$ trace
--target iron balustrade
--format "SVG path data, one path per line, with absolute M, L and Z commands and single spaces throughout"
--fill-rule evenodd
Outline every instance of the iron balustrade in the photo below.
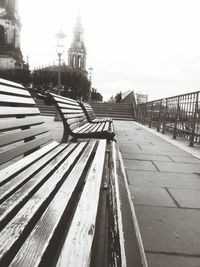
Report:
M 181 137 L 189 141 L 189 145 L 193 147 L 194 143 L 200 144 L 200 91 L 196 91 L 198 92 L 194 92 L 175 96 L 161 99 L 137 105 L 137 121 L 142 124 L 147 125 L 151 128 L 152 127 L 156 127 L 158 132 L 159 131 L 163 133 L 170 132 L 175 140 L 177 137 Z

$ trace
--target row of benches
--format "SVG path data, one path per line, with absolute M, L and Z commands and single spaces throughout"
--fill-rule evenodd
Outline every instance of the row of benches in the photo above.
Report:
M 63 123 L 64 129 L 64 133 L 63 137 L 62 142 L 67 142 L 70 135 L 74 141 L 81 138 L 96 138 L 101 139 L 114 140 L 114 135 L 115 137 L 112 120 L 111 118 L 96 118 L 94 114 L 93 110 L 89 104 L 81 102 L 51 93 L 46 94 L 48 95 L 38 95 L 38 97 L 42 99 L 46 105 L 55 105 L 59 113 Z
M 51 94 L 48 95 L 48 103 L 54 103 L 57 107 L 63 121 L 64 129 L 63 142 L 59 143 L 53 140 L 31 95 L 20 85 L 0 79 L 0 216 L 0 266 L 18 266 L 22 267 L 35 266 L 129 266 L 146 266 L 146 262 L 133 207 L 129 192 L 125 173 L 120 153 L 116 143 L 108 141 L 113 139 L 113 132 L 97 125 L 101 124 L 113 126 L 111 120 L 92 122 L 83 122 L 84 115 L 75 101 Z M 70 133 L 74 140 L 83 138 L 82 142 L 66 142 Z M 93 130 L 91 124 L 95 125 Z

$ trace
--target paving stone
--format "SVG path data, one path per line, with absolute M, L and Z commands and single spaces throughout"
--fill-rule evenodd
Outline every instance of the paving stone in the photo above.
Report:
M 160 254 L 146 253 L 148 267 L 199 267 L 200 265 L 200 258 L 194 257 L 190 257 L 175 255 L 168 255 Z
M 47 127 L 50 131 L 51 134 L 55 141 L 60 142 L 62 138 L 63 134 L 63 125 L 61 121 L 54 121 L 54 117 L 50 116 L 43 116 L 45 122 Z
M 142 170 L 151 170 L 156 171 L 156 167 L 154 166 L 152 162 L 148 161 L 131 160 L 130 160 L 124 160 L 124 164 L 126 169 Z
M 141 150 L 147 151 L 151 151 L 153 150 L 157 151 L 170 152 L 178 152 L 178 153 L 182 152 L 180 153 L 184 152 L 180 149 L 170 144 L 166 144 L 160 143 L 160 145 L 152 145 L 154 146 L 145 144 L 144 145 L 140 145 Z
M 200 160 L 196 158 L 189 154 L 183 157 L 184 156 L 173 156 L 173 155 L 169 157 L 175 162 L 184 163 L 195 163 L 200 164 Z
M 172 189 L 170 188 L 169 190 L 172 195 L 174 198 L 178 203 L 181 207 L 194 208 L 199 208 L 200 210 L 200 190 L 196 190 L 182 189 Z
M 131 159 L 146 160 L 150 160 L 163 161 L 172 162 L 172 159 L 170 157 L 162 155 L 152 154 L 154 155 L 150 154 L 140 153 L 135 152 L 133 153 L 123 153 L 122 155 L 123 159 Z
M 134 186 L 144 186 L 149 187 L 147 186 L 156 187 L 179 188 L 192 189 L 200 189 L 200 178 L 199 176 L 194 174 L 174 173 L 161 172 L 149 171 L 139 171 L 133 170 L 127 169 L 129 170 L 126 170 L 128 177 L 129 183 Z
M 143 143 L 150 145 L 154 145 L 150 142 L 152 141 L 146 141 L 142 140 L 138 141 L 134 139 L 135 140 L 126 141 L 128 140 L 117 140 L 118 145 L 121 146 L 128 146 L 134 144 L 138 145 L 143 144 L 145 144 Z
M 137 145 L 132 145 L 134 146 L 129 145 L 131 146 L 120 146 L 120 149 L 121 153 L 132 153 L 133 151 L 138 152 L 142 151 L 141 150 Z
M 136 204 L 135 208 L 144 246 L 145 251 L 150 251 L 162 253 L 171 253 L 191 255 L 196 255 L 200 256 L 200 229 L 199 225 L 200 219 L 200 211 L 196 210 L 176 208 L 157 207 L 145 206 L 137 206 Z
M 176 163 L 164 162 L 154 161 L 154 163 L 159 170 L 159 171 L 164 172 L 169 172 L 186 173 L 200 173 L 200 164 L 196 164 L 192 163 L 188 164 L 184 163 Z
M 176 207 L 175 203 L 174 202 L 168 193 L 164 188 L 148 187 L 138 187 L 131 185 L 130 186 L 130 191 L 133 198 L 133 201 L 134 205 L 146 205 L 155 206 Z

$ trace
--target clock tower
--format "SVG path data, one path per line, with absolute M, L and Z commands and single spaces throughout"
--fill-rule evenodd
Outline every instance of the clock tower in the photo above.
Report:
M 85 71 L 86 69 L 86 49 L 83 40 L 83 28 L 81 22 L 81 18 L 79 14 L 78 16 L 75 25 L 73 33 L 73 40 L 71 46 L 68 51 L 68 65 L 72 68 L 80 69 Z
M 20 47 L 20 36 L 21 24 L 20 19 L 18 13 L 18 0 L 0 0 L 0 68 L 1 70 L 8 69 L 14 69 L 19 68 L 21 69 L 25 67 Z

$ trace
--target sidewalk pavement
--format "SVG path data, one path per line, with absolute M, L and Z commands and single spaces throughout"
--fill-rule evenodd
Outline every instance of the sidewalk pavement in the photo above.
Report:
M 158 134 L 155 130 L 151 130 L 132 121 L 114 121 L 114 126 L 117 137 L 117 141 L 121 151 L 125 166 L 132 198 L 135 208 L 140 230 L 149 267 L 200 267 L 200 160 L 196 157 L 200 157 L 200 149 L 188 147 L 188 143 L 174 140 L 166 135 Z M 44 117 L 55 139 L 60 142 L 62 134 L 62 122 L 54 122 L 52 117 Z
M 117 139 L 123 158 L 128 178 L 129 186 L 135 208 L 140 230 L 149 267 L 200 267 L 200 160 L 189 153 L 194 152 L 197 156 L 199 151 L 195 148 L 189 148 L 188 152 L 181 149 L 181 147 L 188 151 L 188 143 L 175 140 L 179 147 L 169 143 L 172 137 L 164 137 L 167 141 L 158 136 L 155 130 L 150 131 L 146 128 L 134 122 L 119 121 L 115 121 L 114 125 L 117 135 Z

